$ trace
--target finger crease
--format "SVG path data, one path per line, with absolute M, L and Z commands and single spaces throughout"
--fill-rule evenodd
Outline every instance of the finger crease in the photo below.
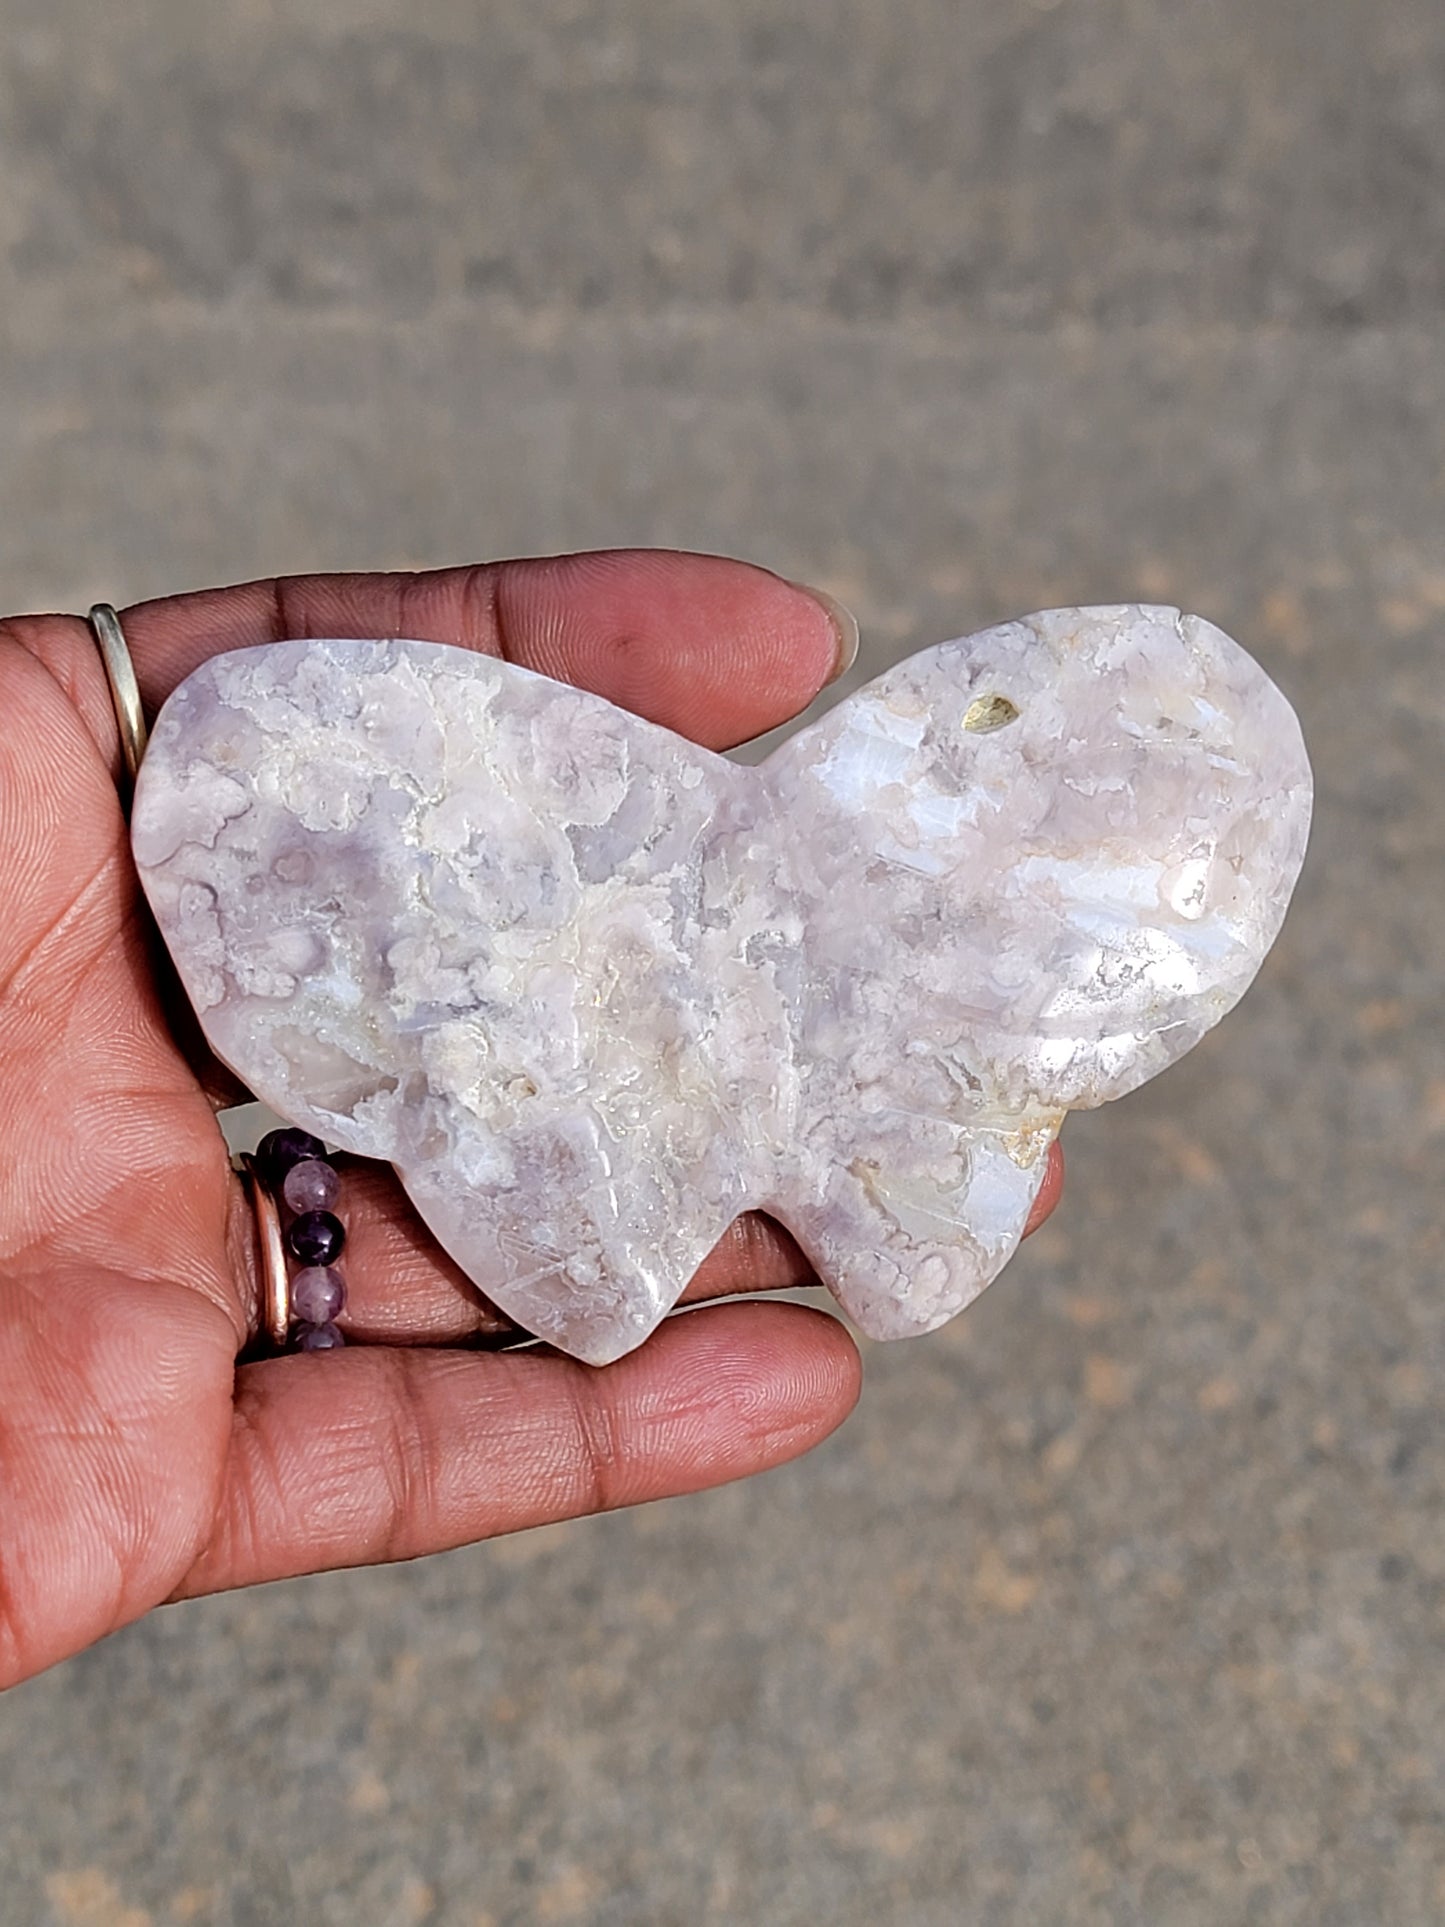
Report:
M 568 1390 L 573 1436 L 573 1456 L 581 1510 L 589 1513 L 614 1510 L 624 1502 L 621 1469 L 625 1455 L 615 1407 L 593 1373 L 584 1367 L 569 1373 Z
M 504 617 L 500 589 L 501 570 L 496 564 L 484 564 L 467 571 L 461 593 L 463 632 L 474 647 L 509 661 L 515 660 Z
M 417 1377 L 404 1363 L 395 1380 L 388 1425 L 389 1435 L 381 1457 L 389 1495 L 389 1511 L 381 1532 L 382 1557 L 393 1560 L 409 1557 L 415 1539 L 428 1540 L 436 1528 L 438 1512 L 434 1458 L 426 1443 L 428 1434 L 426 1402 L 419 1391 Z

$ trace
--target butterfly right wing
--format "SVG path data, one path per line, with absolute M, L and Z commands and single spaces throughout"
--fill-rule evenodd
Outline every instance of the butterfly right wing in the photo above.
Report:
M 794 1140 L 802 1149 L 767 1207 L 790 1227 L 862 1326 L 881 1337 L 931 1328 L 976 1296 L 1012 1253 L 1043 1175 L 1044 1154 L 1066 1108 L 1099 1103 L 1135 1087 L 1187 1050 L 1243 994 L 1277 931 L 1302 860 L 1309 815 L 1309 771 L 1294 713 L 1255 662 L 1211 625 L 1168 608 L 1053 611 L 913 656 L 782 746 L 762 771 L 788 827 L 794 886 L 804 909 L 807 982 L 799 990 L 794 1048 L 802 1079 Z

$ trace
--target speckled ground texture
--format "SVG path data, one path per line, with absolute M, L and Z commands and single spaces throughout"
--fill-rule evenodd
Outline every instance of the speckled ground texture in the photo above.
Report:
M 966 1317 L 929 1340 L 870 1349 L 862 1409 L 815 1457 L 748 1486 L 389 1571 L 343 1575 L 165 1612 L 0 1702 L 0 1908 L 8 1927 L 160 1927 L 171 1922 L 780 1927 L 1031 1923 L 1435 1923 L 1445 1917 L 1445 1548 L 1439 1408 L 1445 1295 L 1445 349 L 1445 17 L 1434 0 L 1041 1 L 684 5 L 348 0 L 301 9 L 161 0 L 3 0 L 0 522 L 6 606 L 80 606 L 289 568 L 415 564 L 633 540 L 742 552 L 844 596 L 864 624 L 858 680 L 907 650 L 1028 609 L 1130 598 L 1197 608 L 1251 647 L 1299 708 L 1319 779 L 1314 847 L 1285 936 L 1241 1009 L 1184 1064 L 1128 1102 L 1071 1122 L 1065 1208 Z

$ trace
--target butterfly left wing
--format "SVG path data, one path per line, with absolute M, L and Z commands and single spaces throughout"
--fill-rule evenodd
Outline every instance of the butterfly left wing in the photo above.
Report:
M 748 773 L 590 695 L 464 650 L 412 641 L 284 643 L 209 660 L 173 694 L 157 722 L 136 790 L 132 844 L 149 899 L 213 1049 L 278 1114 L 347 1150 L 392 1162 L 426 1222 L 468 1275 L 515 1320 L 578 1356 L 601 1363 L 642 1342 L 742 1205 L 726 1120 L 739 1107 L 708 1041 L 725 1022 L 726 980 L 698 981 L 688 947 L 712 844 L 737 816 Z

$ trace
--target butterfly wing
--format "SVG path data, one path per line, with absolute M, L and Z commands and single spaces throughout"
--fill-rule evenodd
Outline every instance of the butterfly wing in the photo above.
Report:
M 1133 607 L 1054 611 L 915 655 L 783 746 L 763 768 L 780 816 L 789 823 L 808 979 L 796 1005 L 800 1153 L 770 1201 L 864 1328 L 881 1337 L 932 1328 L 972 1299 L 1012 1255 L 1042 1177 L 1045 1151 L 1066 1109 L 1097 1104 L 1134 1088 L 1186 1051 L 1243 995 L 1277 932 L 1302 861 L 1310 810 L 1310 774 L 1294 712 L 1256 663 L 1212 625 L 1172 609 Z
M 687 946 L 710 844 L 736 816 L 742 771 L 596 698 L 488 658 L 440 645 L 397 641 L 287 643 L 211 659 L 178 689 L 159 717 L 136 789 L 132 844 L 148 897 L 214 1050 L 278 1114 L 347 1150 L 392 1162 L 426 1222 L 475 1283 L 523 1326 L 596 1363 L 632 1349 L 664 1314 L 741 1205 L 740 1180 L 725 1147 L 724 1116 L 736 1099 L 705 1048 L 720 1012 L 696 979 Z

